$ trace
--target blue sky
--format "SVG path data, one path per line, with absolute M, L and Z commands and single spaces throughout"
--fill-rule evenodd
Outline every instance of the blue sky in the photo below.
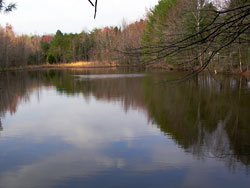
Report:
M 0 14 L 0 25 L 5 26 L 6 23 L 11 24 L 16 32 L 20 34 L 46 34 L 55 33 L 58 28 L 63 32 L 80 32 L 83 30 L 91 30 L 94 28 L 98 28 L 106 26 L 121 25 L 123 18 L 129 22 L 137 20 L 144 16 L 147 8 L 150 8 L 157 4 L 158 0 L 99 0 L 98 7 L 98 11 L 96 20 L 93 19 L 94 11 L 87 0 L 12 0 L 12 2 L 16 2 L 18 7 L 14 12 L 7 14 Z M 11 2 L 10 0 L 6 0 L 6 2 Z

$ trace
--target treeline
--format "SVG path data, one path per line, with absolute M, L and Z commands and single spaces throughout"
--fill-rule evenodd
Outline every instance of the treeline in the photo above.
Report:
M 47 63 L 53 64 L 83 61 L 95 61 L 100 63 L 104 62 L 109 63 L 115 62 L 121 64 L 141 64 L 146 65 L 160 63 L 164 66 L 170 68 L 178 68 L 187 70 L 194 69 L 198 67 L 206 67 L 208 63 L 210 68 L 220 71 L 248 71 L 250 63 L 250 58 L 249 45 L 250 41 L 249 28 L 238 36 L 230 45 L 223 47 L 233 37 L 240 31 L 249 25 L 249 0 L 233 0 L 217 1 L 224 3 L 219 4 L 215 1 L 201 0 L 160 0 L 157 5 L 148 12 L 146 18 L 127 25 L 124 21 L 120 27 L 107 27 L 100 29 L 95 29 L 90 32 L 83 32 L 76 34 L 65 34 L 58 30 L 55 35 L 37 36 L 21 36 L 15 35 L 11 26 L 7 25 L 6 28 L 0 28 L 0 68 Z M 241 5 L 246 5 L 244 10 L 236 8 Z M 222 10 L 226 13 L 221 14 L 217 13 Z
M 160 0 L 158 4 L 152 9 L 151 13 L 148 17 L 146 27 L 143 33 L 142 40 L 142 48 L 130 54 L 136 56 L 140 53 L 143 60 L 146 64 L 154 62 L 163 62 L 170 67 L 176 67 L 189 70 L 191 69 L 201 71 L 208 66 L 212 69 L 222 71 L 248 71 L 250 63 L 250 34 L 249 23 L 250 16 L 249 12 L 250 0 L 229 0 L 219 1 L 197 0 Z
M 65 34 L 58 30 L 55 35 L 35 36 L 29 36 L 25 35 L 19 36 L 14 33 L 12 26 L 8 25 L 4 28 L 0 27 L 0 68 L 4 68 L 20 66 L 44 64 L 45 63 L 55 64 L 81 61 L 90 61 L 105 62 L 130 63 L 132 58 L 120 52 L 128 48 L 138 48 L 140 45 L 140 40 L 143 30 L 147 21 L 141 20 L 130 24 L 123 23 L 121 27 L 106 27 L 102 29 L 95 29 L 90 32 L 82 32 L 78 34 Z
M 64 34 L 58 30 L 51 43 L 44 41 L 42 43 L 42 48 L 45 54 L 47 54 L 47 61 L 50 63 L 60 63 L 82 61 L 87 61 L 110 62 L 115 61 L 118 63 L 127 63 L 131 62 L 131 57 L 127 56 L 121 52 L 128 48 L 136 48 L 140 47 L 140 40 L 146 23 L 143 19 L 130 24 L 123 23 L 121 27 L 106 27 L 102 29 L 94 29 L 91 33 L 84 32 L 77 34 Z
M 45 60 L 42 53 L 41 49 L 40 40 L 41 42 L 41 37 L 37 36 L 33 36 L 31 37 L 26 35 L 18 36 L 13 32 L 12 27 L 13 26 L 8 25 L 7 24 L 5 28 L 0 27 L 0 68 L 12 67 L 19 66 L 24 66 L 30 64 L 40 64 L 44 62 Z

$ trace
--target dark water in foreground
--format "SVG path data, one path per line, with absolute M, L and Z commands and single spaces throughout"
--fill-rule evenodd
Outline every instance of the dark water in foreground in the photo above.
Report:
M 8 188 L 81 187 L 151 187 L 155 188 L 162 187 L 250 187 L 250 81 L 244 78 L 236 77 L 216 76 L 216 81 L 208 75 L 202 75 L 184 83 L 176 84 L 163 84 L 158 81 L 177 77 L 176 73 L 149 73 L 120 70 L 62 71 L 50 71 L 35 72 L 0 73 L 0 187 Z

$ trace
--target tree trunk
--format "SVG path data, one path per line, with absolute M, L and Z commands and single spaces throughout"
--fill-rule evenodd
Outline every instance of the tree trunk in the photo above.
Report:
M 242 65 L 242 58 L 240 46 L 239 44 L 239 54 L 240 68 L 240 72 L 242 73 L 243 72 Z

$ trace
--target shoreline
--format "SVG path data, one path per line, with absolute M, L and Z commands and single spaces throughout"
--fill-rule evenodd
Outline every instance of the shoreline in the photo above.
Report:
M 103 62 L 84 62 L 83 61 L 79 62 L 66 63 L 58 64 L 47 64 L 35 65 L 31 65 L 16 67 L 4 68 L 0 68 L 0 74 L 1 72 L 18 71 L 36 70 L 53 69 L 86 69 L 91 68 L 89 69 L 106 68 L 112 68 L 131 67 L 136 67 L 140 68 L 142 67 L 141 65 L 131 64 L 130 65 L 126 64 L 118 64 L 114 62 L 109 63 Z M 144 68 L 146 68 L 145 66 Z
M 180 68 L 169 65 L 163 64 L 159 63 L 161 64 L 156 65 L 158 64 L 146 66 L 146 68 L 151 69 L 159 69 L 169 71 L 171 72 L 174 71 L 188 72 L 189 71 L 181 68 Z M 227 75 L 233 75 L 231 76 L 235 75 L 239 76 L 250 77 L 250 70 L 242 72 L 238 71 L 234 70 L 236 71 L 227 72 L 223 71 L 217 71 L 216 69 L 216 75 L 220 74 Z M 209 72 L 214 73 L 214 70 L 210 70 L 210 72 L 207 68 L 202 71 L 203 72 Z
M 67 63 L 57 64 L 48 64 L 34 65 L 30 65 L 18 67 L 2 68 L 0 68 L 0 73 L 2 72 L 17 71 L 34 70 L 53 69 L 72 69 L 97 68 L 110 68 L 129 67 L 141 67 L 141 65 L 132 64 L 130 65 L 124 65 L 118 64 L 114 62 L 109 63 L 103 62 L 89 62 L 82 61 L 78 62 Z M 185 71 L 187 70 L 182 70 L 174 67 L 158 65 L 153 65 L 149 66 L 145 66 L 146 69 L 152 69 L 152 70 L 156 69 L 168 71 L 172 72 L 173 71 Z M 250 71 L 240 72 L 234 71 L 236 72 L 217 72 L 217 74 L 234 75 L 242 76 L 246 77 L 250 77 Z M 204 70 L 204 72 L 209 72 L 206 70 Z
M 102 63 L 100 66 L 100 63 L 94 62 L 74 62 L 70 63 L 54 64 L 47 64 L 35 65 L 31 65 L 16 67 L 4 68 L 0 68 L 0 72 L 17 71 L 33 70 L 46 69 L 63 69 L 80 68 L 106 68 L 117 67 L 118 65 L 114 63 Z

